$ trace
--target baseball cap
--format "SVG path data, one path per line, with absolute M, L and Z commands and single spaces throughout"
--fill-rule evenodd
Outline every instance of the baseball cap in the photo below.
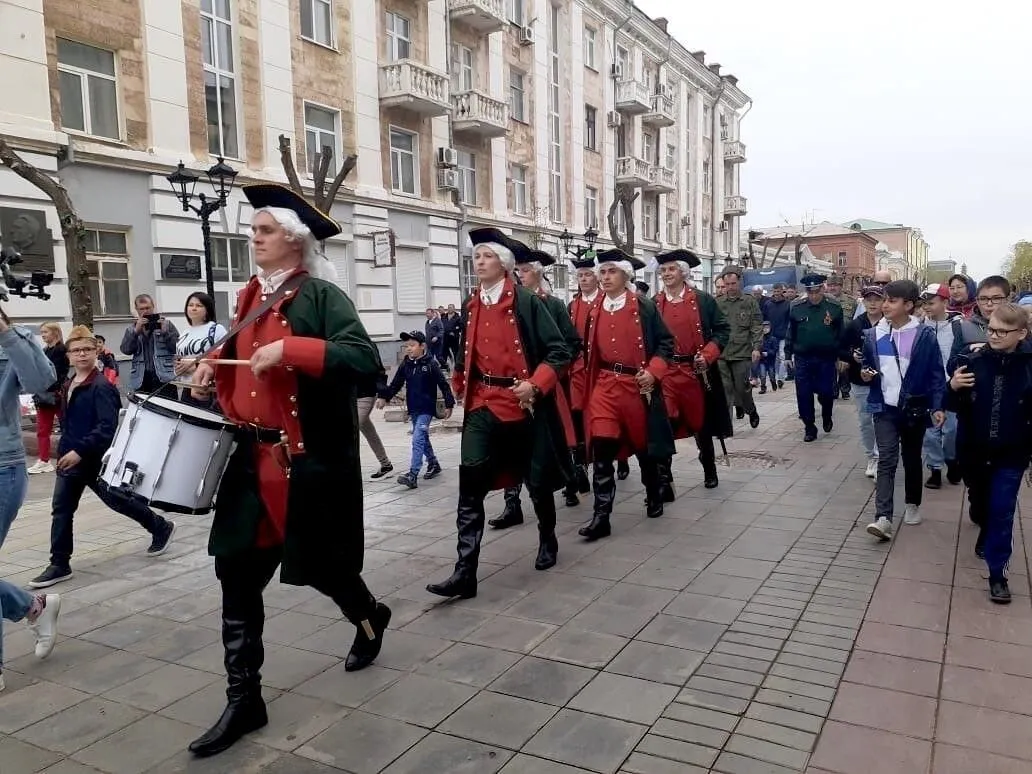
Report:
M 426 344 L 426 338 L 424 333 L 417 330 L 408 332 L 404 332 L 400 334 L 400 340 L 404 342 L 406 341 L 413 340 L 421 344 Z
M 861 293 L 861 297 L 866 297 L 871 295 L 884 298 L 885 294 L 884 287 L 877 285 L 870 285 L 863 288 Z
M 938 297 L 948 300 L 950 297 L 949 286 L 943 283 L 931 283 L 921 292 L 921 300 L 928 300 L 937 296 Z

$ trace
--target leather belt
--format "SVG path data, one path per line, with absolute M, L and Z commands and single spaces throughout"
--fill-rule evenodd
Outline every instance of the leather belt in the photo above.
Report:
M 670 360 L 674 363 L 693 363 L 695 360 L 695 356 L 687 355 L 673 355 Z
M 641 370 L 641 366 L 628 365 L 616 363 L 599 362 L 599 368 L 605 370 L 618 374 L 625 375 L 634 376 Z
M 473 375 L 473 380 L 477 381 L 486 386 L 505 388 L 510 388 L 516 385 L 518 379 L 514 376 L 497 376 L 477 373 Z
M 284 442 L 284 431 L 272 428 L 266 428 L 251 423 L 239 426 L 238 434 L 249 440 L 259 443 L 279 444 Z

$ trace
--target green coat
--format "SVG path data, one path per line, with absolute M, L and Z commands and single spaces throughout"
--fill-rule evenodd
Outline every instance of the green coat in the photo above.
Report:
M 854 297 L 844 291 L 838 297 L 832 296 L 825 296 L 840 304 L 843 310 L 843 318 L 848 321 L 853 319 L 857 305 L 857 301 Z
M 721 359 L 727 361 L 738 361 L 751 359 L 753 351 L 758 351 L 762 343 L 762 327 L 763 319 L 761 310 L 757 301 L 753 296 L 745 293 L 733 298 L 725 294 L 715 300 L 730 326 L 730 332 L 727 345 L 722 352 Z
M 526 481 L 528 488 L 554 492 L 564 488 L 573 475 L 572 462 L 553 391 L 538 397 L 534 404 L 533 425 L 533 449 Z M 557 325 L 547 304 L 534 293 L 513 282 L 515 296 L 513 312 L 518 327 L 528 372 L 533 373 L 539 364 L 544 363 L 561 376 L 567 371 L 572 359 L 570 345 Z M 465 362 L 471 297 L 462 304 L 460 345 L 455 361 L 455 371 L 467 375 Z M 561 315 L 568 317 L 564 308 Z M 554 389 L 562 389 L 558 383 Z
M 790 307 L 788 331 L 785 342 L 785 357 L 790 358 L 795 356 L 837 359 L 844 327 L 843 308 L 839 302 L 830 297 L 823 297 L 819 304 L 812 304 L 808 300 Z
M 359 455 L 356 383 L 360 378 L 377 374 L 382 366 L 377 350 L 367 333 L 350 298 L 333 283 L 310 277 L 281 308 L 293 335 L 325 340 L 324 371 L 319 379 L 297 372 L 298 392 L 296 406 L 306 453 L 292 459 L 285 542 L 281 578 L 284 583 L 307 586 L 315 577 L 310 571 L 346 567 L 349 572 L 361 573 L 364 553 L 363 486 Z M 229 557 L 252 548 L 264 510 L 256 485 L 250 444 L 243 444 L 234 452 L 220 486 L 209 542 L 209 553 L 217 557 Z M 227 358 L 236 358 L 234 340 L 221 353 Z
M 584 347 L 584 342 L 572 321 L 566 304 L 560 299 L 551 295 L 541 298 L 557 325 L 570 353 L 571 362 L 583 353 Z

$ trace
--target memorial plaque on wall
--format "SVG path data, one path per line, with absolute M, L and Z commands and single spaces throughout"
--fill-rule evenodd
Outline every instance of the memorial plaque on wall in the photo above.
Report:
M 160 254 L 161 275 L 164 280 L 193 281 L 200 280 L 202 276 L 201 265 L 202 261 L 201 256 L 176 254 Z
M 33 271 L 54 272 L 55 268 L 52 231 L 46 227 L 46 218 L 44 210 L 37 210 L 14 208 L 0 208 L 0 246 L 13 248 L 22 255 L 22 262 L 15 267 L 16 272 L 25 273 Z

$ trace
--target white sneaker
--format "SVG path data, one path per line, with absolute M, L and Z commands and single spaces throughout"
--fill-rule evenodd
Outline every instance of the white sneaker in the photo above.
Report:
M 39 460 L 27 469 L 28 474 L 52 473 L 55 469 L 52 463 L 48 461 L 46 462 Z
M 867 532 L 883 541 L 890 540 L 893 533 L 893 526 L 891 521 L 884 517 L 879 517 L 876 522 L 872 523 L 867 526 Z
M 4 673 L 0 672 L 0 692 L 3 692 L 5 688 L 5 683 L 4 679 L 3 674 Z
M 921 523 L 922 519 L 917 505 L 907 504 L 905 508 L 903 520 L 905 525 L 917 525 Z
M 46 599 L 46 604 L 43 611 L 34 623 L 29 626 L 36 634 L 35 654 L 38 659 L 45 659 L 51 654 L 56 643 L 57 635 L 57 621 L 61 606 L 61 597 L 57 594 L 47 594 Z
M 878 458 L 868 460 L 865 471 L 865 476 L 869 478 L 875 478 L 877 474 L 878 462 Z

